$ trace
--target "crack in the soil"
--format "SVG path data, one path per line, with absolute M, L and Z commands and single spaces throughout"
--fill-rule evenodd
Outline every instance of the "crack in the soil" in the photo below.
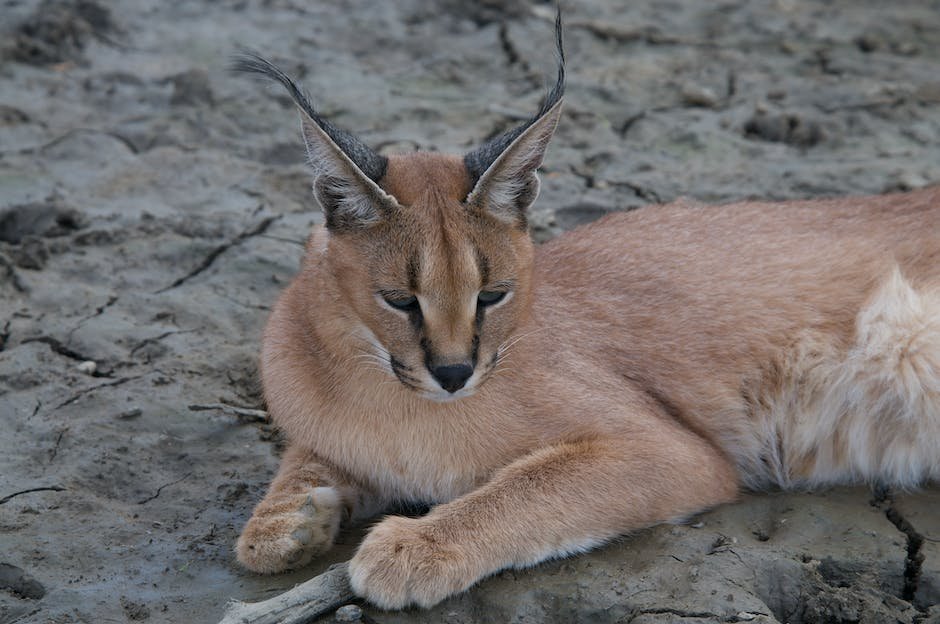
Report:
M 194 329 L 190 329 L 188 330 L 171 330 L 163 333 L 157 336 L 145 339 L 140 342 L 130 351 L 129 355 L 133 357 L 136 352 L 147 345 L 156 343 L 163 339 L 173 335 L 191 333 L 198 331 Z
M 512 41 L 509 34 L 508 24 L 501 21 L 498 34 L 502 50 L 507 58 L 507 64 L 511 66 L 520 62 L 521 58 Z
M 288 243 L 302 247 L 306 247 L 306 242 L 303 240 L 294 239 L 287 237 L 280 236 L 269 234 L 261 234 L 260 237 L 263 238 Z M 394 141 L 390 141 L 386 143 L 394 143 Z
M 769 617 L 769 615 L 761 612 L 743 612 L 743 614 L 722 616 L 711 612 L 703 611 L 688 611 L 680 609 L 664 607 L 665 608 L 643 609 L 634 612 L 627 621 L 628 624 L 641 615 L 673 615 L 679 618 L 711 618 L 720 622 L 735 623 L 750 621 L 756 616 L 764 616 Z
M 40 336 L 29 337 L 22 340 L 22 344 L 37 342 L 48 345 L 53 352 L 73 360 L 82 362 L 92 360 L 93 358 L 88 357 L 69 348 L 56 338 L 44 335 Z
M 218 246 L 209 253 L 198 266 L 185 275 L 179 278 L 169 285 L 154 292 L 154 294 L 160 294 L 177 287 L 183 284 L 190 279 L 197 276 L 210 268 L 217 258 L 229 249 L 252 237 L 264 234 L 271 224 L 280 218 L 279 214 L 265 218 L 250 228 L 244 231 L 232 239 Z
M 904 104 L 907 102 L 907 98 L 902 96 L 894 97 L 827 105 L 822 103 L 815 104 L 815 107 L 825 113 L 833 113 L 841 111 L 868 110 L 882 108 L 895 108 Z
M 23 339 L 21 344 L 31 343 L 36 342 L 46 344 L 53 352 L 78 362 L 95 361 L 93 358 L 69 348 L 57 339 L 51 336 L 36 336 Z M 94 377 L 111 377 L 111 373 L 106 371 L 100 371 L 96 370 L 89 374 Z
M 912 602 L 917 591 L 925 556 L 923 550 L 924 538 L 906 518 L 892 504 L 885 512 L 887 519 L 907 538 L 904 577 L 904 584 L 901 597 L 908 602 Z
M 635 123 L 645 118 L 651 114 L 658 113 L 670 113 L 691 108 L 687 105 L 668 104 L 668 105 L 652 107 L 638 111 L 625 119 L 615 130 L 621 139 L 625 139 L 630 130 Z
M 0 353 L 4 350 L 6 344 L 11 334 L 10 326 L 12 321 L 7 320 L 4 325 L 2 330 L 0 330 Z
M 230 302 L 240 307 L 257 310 L 267 311 L 271 311 L 271 306 L 259 304 L 254 304 L 242 302 L 226 294 L 218 292 L 216 294 Z
M 144 374 L 122 378 L 83 389 L 58 405 L 54 408 L 55 410 L 60 409 L 75 402 L 87 394 L 104 387 L 112 387 L 121 385 L 128 382 L 142 378 Z
M 584 184 L 586 188 L 593 188 L 596 183 L 596 178 L 592 174 L 586 173 L 578 169 L 577 165 L 570 165 L 569 168 L 569 172 L 575 176 L 581 179 Z
M 622 180 L 610 181 L 608 179 L 607 183 L 612 186 L 622 186 L 631 190 L 640 198 L 655 204 L 662 204 L 663 202 L 662 198 L 652 189 L 646 188 L 631 182 Z
M 21 293 L 27 294 L 30 290 L 28 286 L 23 282 L 19 274 L 16 270 L 14 263 L 5 255 L 0 252 L 0 271 L 1 269 L 0 278 L 4 272 L 5 276 L 10 279 L 15 290 Z
M 628 181 L 602 179 L 602 182 L 610 186 L 617 187 L 624 187 L 629 189 L 639 198 L 654 204 L 663 204 L 662 198 L 653 190 Z M 569 166 L 569 172 L 582 180 L 587 188 L 595 188 L 598 182 L 597 178 L 593 175 L 580 170 L 575 166 Z
M 164 488 L 171 486 L 181 482 L 191 476 L 192 476 L 192 473 L 188 473 L 177 480 L 159 486 L 155 493 L 151 496 L 136 502 L 138 505 L 142 505 L 155 499 L 158 498 Z
M 26 155 L 36 153 L 40 153 L 59 144 L 72 137 L 81 134 L 87 134 L 107 136 L 121 143 L 130 151 L 134 154 L 140 153 L 140 149 L 128 138 L 113 131 L 93 128 L 73 128 L 45 143 L 41 144 L 4 152 L 0 152 L 0 155 Z
M 715 42 L 704 39 L 700 40 L 680 37 L 663 33 L 654 26 L 630 27 L 599 20 L 582 20 L 573 19 L 566 23 L 567 28 L 585 30 L 601 40 L 622 43 L 642 42 L 652 46 L 659 45 L 687 45 L 693 47 L 702 47 L 713 48 L 718 47 Z
M 828 49 L 818 49 L 814 51 L 814 58 L 819 67 L 820 71 L 825 74 L 837 76 L 840 76 L 845 72 L 841 69 L 832 66 L 831 51 Z
M 70 429 L 66 427 L 59 431 L 52 449 L 50 451 L 48 464 L 51 465 L 55 459 L 57 455 L 62 439 L 65 433 Z
M 96 308 L 93 313 L 79 320 L 79 321 L 68 333 L 66 340 L 66 345 L 71 344 L 72 337 L 75 331 L 82 327 L 86 322 L 101 315 L 110 307 L 116 303 L 120 298 L 116 295 L 110 295 L 106 303 Z
M 625 119 L 616 130 L 621 139 L 624 139 L 629 131 L 635 123 L 646 117 L 648 110 L 642 110 L 630 116 Z
M 29 493 L 43 491 L 65 491 L 66 487 L 56 485 L 54 486 L 36 487 L 19 491 L 0 498 L 0 506 L 8 502 L 18 496 Z

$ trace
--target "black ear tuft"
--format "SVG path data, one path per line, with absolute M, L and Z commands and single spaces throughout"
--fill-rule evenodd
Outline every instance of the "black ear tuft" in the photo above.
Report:
M 524 132 L 556 105 L 564 95 L 566 78 L 561 6 L 558 4 L 555 22 L 555 39 L 558 58 L 558 66 L 556 82 L 546 95 L 536 115 L 521 125 L 491 139 L 476 149 L 464 155 L 464 163 L 471 177 L 471 181 L 474 185 L 500 155 Z
M 314 171 L 314 193 L 325 214 L 327 227 L 336 233 L 372 227 L 397 207 L 397 202 L 376 184 L 386 174 L 388 159 L 377 154 L 352 134 L 334 126 L 320 116 L 312 106 L 308 97 L 286 73 L 254 52 L 244 52 L 233 59 L 231 70 L 261 75 L 283 85 L 301 111 L 303 135 L 310 164 Z
M 388 161 L 386 157 L 380 155 L 366 145 L 352 133 L 337 127 L 325 119 L 314 109 L 306 92 L 297 85 L 294 80 L 278 67 L 255 52 L 245 49 L 233 57 L 229 67 L 231 72 L 257 74 L 280 83 L 288 92 L 295 103 L 310 120 L 321 128 L 329 137 L 366 176 L 376 182 L 384 176 L 387 169 Z

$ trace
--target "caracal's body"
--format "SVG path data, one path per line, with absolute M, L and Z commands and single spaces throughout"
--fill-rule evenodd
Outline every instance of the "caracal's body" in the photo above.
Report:
M 422 153 L 379 160 L 321 121 L 296 89 L 291 90 L 305 114 L 305 136 L 319 174 L 315 191 L 327 215 L 327 226 L 311 235 L 301 271 L 276 305 L 265 332 L 262 357 L 263 383 L 270 413 L 289 439 L 281 470 L 238 541 L 239 560 L 256 571 L 273 572 L 301 565 L 331 545 L 343 517 L 371 515 L 398 501 L 437 504 L 424 518 L 388 517 L 372 529 L 350 565 L 353 589 L 383 607 L 433 604 L 492 572 L 590 548 L 619 534 L 732 500 L 741 487 L 808 486 L 857 481 L 911 487 L 940 476 L 940 189 L 868 198 L 709 207 L 680 203 L 609 216 L 534 249 L 525 228 L 525 210 L 537 192 L 536 170 L 560 112 L 558 85 L 537 117 L 493 149 L 459 157 Z M 292 89 L 293 83 L 257 58 L 244 68 L 269 74 Z

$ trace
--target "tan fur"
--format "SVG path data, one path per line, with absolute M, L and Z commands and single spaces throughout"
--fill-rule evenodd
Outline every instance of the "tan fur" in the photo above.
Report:
M 400 203 L 400 210 L 368 229 L 340 234 L 319 230 L 311 236 L 301 271 L 277 303 L 265 332 L 261 369 L 269 411 L 290 440 L 281 470 L 238 541 L 239 560 L 254 571 L 271 572 L 304 563 L 331 544 L 341 515 L 367 516 L 398 500 L 438 504 L 422 519 L 388 518 L 372 529 L 350 566 L 353 589 L 381 606 L 430 605 L 493 572 L 591 548 L 617 535 L 735 499 L 739 487 L 813 486 L 852 481 L 883 482 L 911 487 L 940 475 L 940 189 L 866 198 L 707 207 L 683 202 L 609 216 L 535 249 L 524 230 L 487 211 L 463 204 L 471 183 L 456 157 L 422 154 L 392 158 L 380 187 Z M 467 387 L 447 398 L 428 373 L 413 323 L 377 299 L 377 289 L 414 290 L 421 301 L 428 349 L 443 362 L 465 361 L 472 350 L 477 292 L 510 280 L 513 295 L 487 313 L 479 328 L 477 364 Z M 390 366 L 389 352 L 404 368 L 400 380 Z

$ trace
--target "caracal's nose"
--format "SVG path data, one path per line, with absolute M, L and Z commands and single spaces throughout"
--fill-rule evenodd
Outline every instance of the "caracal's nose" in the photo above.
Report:
M 450 393 L 454 393 L 463 388 L 467 381 L 473 375 L 473 368 L 466 364 L 458 364 L 456 365 L 436 366 L 430 371 L 435 380 L 440 384 L 443 389 Z

